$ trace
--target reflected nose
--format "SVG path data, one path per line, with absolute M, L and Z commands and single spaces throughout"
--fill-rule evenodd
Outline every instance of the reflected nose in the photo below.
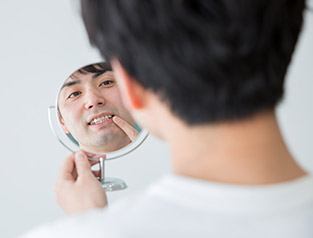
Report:
M 105 100 L 102 95 L 93 90 L 89 90 L 91 91 L 87 92 L 85 96 L 86 98 L 85 108 L 88 109 L 92 109 L 92 108 L 105 105 Z

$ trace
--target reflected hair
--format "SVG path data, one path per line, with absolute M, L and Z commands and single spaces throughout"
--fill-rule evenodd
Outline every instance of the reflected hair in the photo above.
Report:
M 90 74 L 90 73 L 94 75 L 94 77 L 97 77 L 108 71 L 112 71 L 111 65 L 109 63 L 105 62 L 101 62 L 99 63 L 91 64 L 83 67 L 79 69 L 75 72 L 74 73 L 80 72 L 78 73 L 83 74 Z

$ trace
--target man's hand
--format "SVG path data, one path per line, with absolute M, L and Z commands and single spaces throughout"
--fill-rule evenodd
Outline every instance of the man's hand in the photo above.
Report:
M 96 178 L 94 174 L 91 169 L 91 165 L 86 156 L 83 152 L 77 152 L 69 156 L 66 160 L 62 168 L 57 182 L 55 188 L 58 203 L 65 212 L 69 214 L 80 213 L 88 210 L 94 208 L 104 208 L 107 204 L 107 197 L 105 191 L 101 186 L 100 182 Z
M 132 141 L 133 141 L 137 138 L 138 132 L 135 128 L 131 126 L 128 122 L 117 116 L 114 116 L 112 120 L 117 126 L 121 128 L 130 139 Z

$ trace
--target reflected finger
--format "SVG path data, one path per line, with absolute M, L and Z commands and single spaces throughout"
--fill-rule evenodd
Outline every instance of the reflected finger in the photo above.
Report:
M 127 122 L 121 118 L 117 116 L 114 116 L 112 120 L 118 126 L 125 132 L 132 142 L 133 141 L 136 139 L 136 138 L 138 134 L 138 131 L 132 126 Z

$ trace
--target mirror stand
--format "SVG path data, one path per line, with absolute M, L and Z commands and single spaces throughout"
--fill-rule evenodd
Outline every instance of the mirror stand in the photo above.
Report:
M 115 191 L 122 190 L 127 188 L 127 184 L 122 180 L 117 178 L 107 177 L 105 177 L 105 160 L 102 156 L 99 161 L 100 165 L 100 183 L 101 183 L 103 188 L 107 191 Z

